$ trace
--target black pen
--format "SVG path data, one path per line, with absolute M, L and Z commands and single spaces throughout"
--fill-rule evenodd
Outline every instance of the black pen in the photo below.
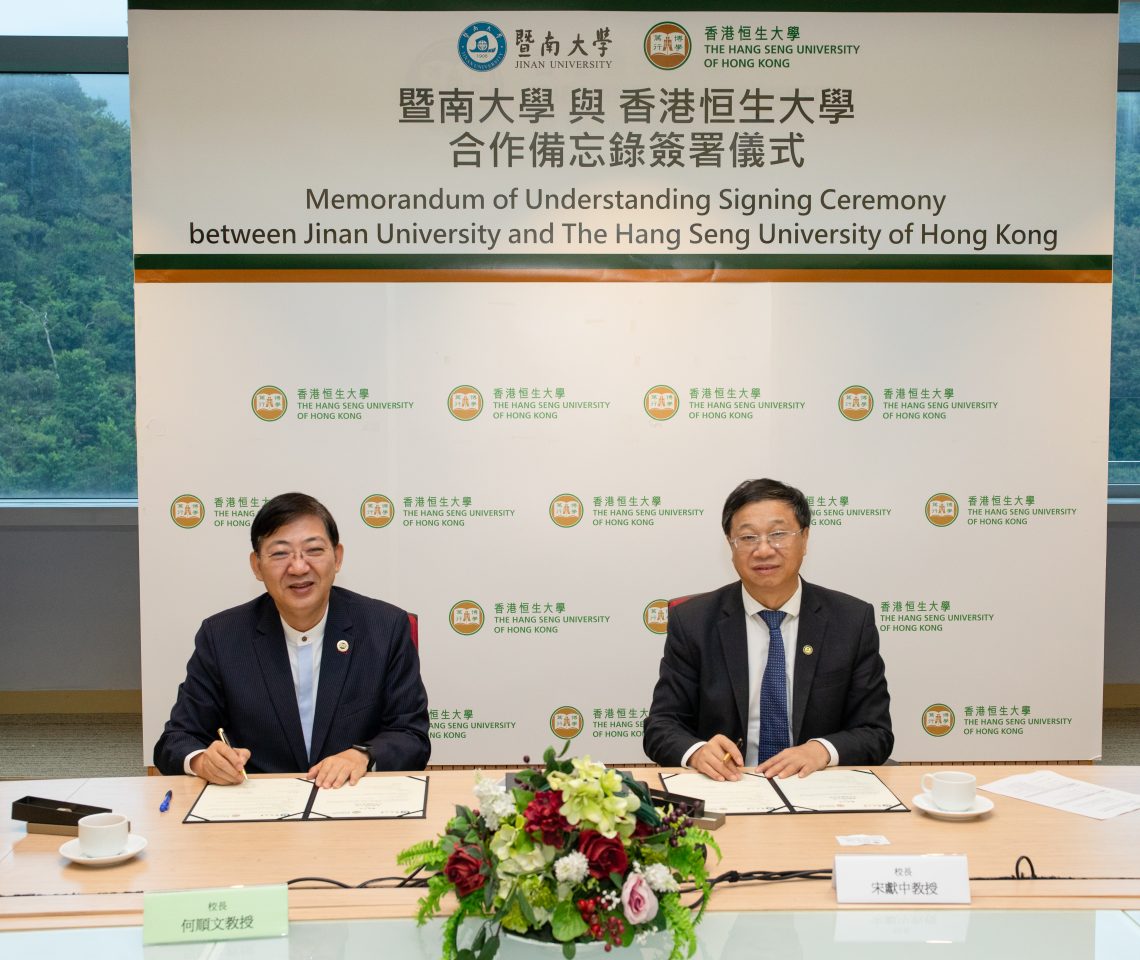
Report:
M 164 813 L 168 811 L 172 798 L 172 790 L 167 790 L 163 800 L 161 801 L 159 809 L 160 813 Z

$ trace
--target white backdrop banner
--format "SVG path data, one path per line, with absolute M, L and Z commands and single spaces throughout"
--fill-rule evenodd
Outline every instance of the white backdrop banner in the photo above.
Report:
M 878 614 L 900 761 L 1088 759 L 1100 753 L 1116 26 L 1112 4 L 1071 3 L 1063 13 L 952 12 L 832 13 L 822 4 L 750 12 L 265 10 L 132 2 L 130 21 L 136 270 L 140 524 L 145 742 L 158 739 L 201 618 L 259 593 L 247 565 L 249 521 L 268 497 L 296 488 L 317 495 L 336 515 L 347 554 L 339 583 L 418 612 L 435 763 L 513 763 L 561 738 L 607 762 L 643 761 L 640 734 L 658 669 L 670 597 L 712 589 L 735 578 L 719 524 L 724 497 L 743 478 L 773 475 L 805 490 L 815 513 L 805 578 L 868 599 Z

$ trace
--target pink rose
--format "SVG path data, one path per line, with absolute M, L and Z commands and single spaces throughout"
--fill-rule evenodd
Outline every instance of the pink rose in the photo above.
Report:
M 658 900 L 642 874 L 630 872 L 623 885 L 621 899 L 625 916 L 630 923 L 638 925 L 652 921 L 658 913 Z

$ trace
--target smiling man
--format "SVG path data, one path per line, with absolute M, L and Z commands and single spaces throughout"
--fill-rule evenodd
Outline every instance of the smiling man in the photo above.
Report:
M 658 683 L 643 731 L 646 755 L 663 766 L 688 766 L 716 780 L 737 780 L 745 766 L 771 777 L 805 776 L 828 765 L 882 764 L 893 749 L 888 690 L 872 606 L 856 598 L 803 581 L 798 574 L 806 555 L 811 522 L 810 507 L 801 491 L 772 479 L 746 480 L 730 494 L 723 508 L 722 525 L 739 581 L 672 606 Z
M 155 766 L 164 774 L 188 773 L 218 784 L 240 783 L 245 772 L 302 772 L 320 786 L 334 788 L 357 781 L 368 770 L 422 770 L 430 757 L 427 700 L 407 613 L 395 606 L 333 586 L 345 556 L 334 518 L 320 502 L 302 493 L 286 493 L 265 502 L 252 522 L 250 567 L 267 592 L 255 600 L 205 619 L 196 636 L 194 650 L 170 717 L 154 750 Z

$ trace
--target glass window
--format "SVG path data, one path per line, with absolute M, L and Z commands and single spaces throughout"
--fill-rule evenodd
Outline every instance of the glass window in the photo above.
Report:
M 127 32 L 127 0 L 24 0 L 0 0 L 0 34 L 11 36 L 125 36 Z
M 0 423 L 0 497 L 132 497 L 136 494 L 134 418 L 134 346 L 129 137 L 126 76 L 94 78 L 0 74 L 0 409 L 7 413 Z M 115 87 L 115 95 L 92 97 L 96 83 Z

